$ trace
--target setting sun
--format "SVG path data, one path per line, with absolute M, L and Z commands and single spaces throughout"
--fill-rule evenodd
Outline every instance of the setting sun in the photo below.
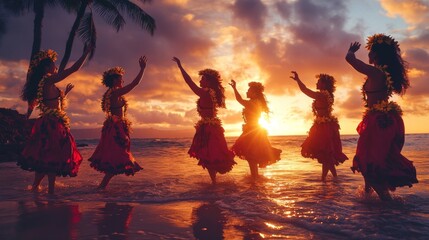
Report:
M 269 118 L 265 115 L 262 115 L 259 120 L 259 124 L 268 131 L 269 135 L 277 135 L 276 132 L 277 131 L 280 129 L 280 125 L 278 120 L 276 118 L 270 117 Z

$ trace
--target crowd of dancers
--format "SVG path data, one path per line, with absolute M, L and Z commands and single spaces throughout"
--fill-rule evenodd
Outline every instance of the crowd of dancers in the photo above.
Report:
M 369 65 L 354 57 L 361 45 L 357 42 L 351 43 L 345 60 L 357 71 L 367 76 L 361 89 L 366 111 L 357 129 L 359 138 L 351 169 L 361 173 L 365 182 L 365 190 L 368 194 L 374 190 L 382 200 L 391 200 L 390 192 L 397 187 L 408 186 L 418 182 L 414 164 L 401 154 L 405 132 L 401 107 L 390 99 L 394 93 L 403 95 L 410 84 L 407 75 L 407 64 L 402 58 L 398 42 L 390 36 L 382 34 L 369 36 L 366 47 L 369 51 Z M 252 179 L 258 179 L 258 169 L 275 163 L 281 159 L 281 150 L 271 146 L 265 129 L 260 126 L 258 122 L 263 112 L 268 114 L 269 109 L 264 92 L 264 86 L 259 82 L 248 82 L 247 99 L 243 99 L 236 87 L 236 81 L 232 79 L 229 84 L 233 89 L 236 99 L 243 107 L 243 123 L 242 133 L 236 140 L 232 147 L 227 146 L 221 121 L 217 115 L 218 108 L 225 108 L 225 91 L 220 73 L 212 68 L 199 71 L 201 78 L 198 86 L 185 71 L 179 58 L 173 57 L 186 83 L 198 98 L 197 109 L 200 119 L 195 126 L 196 131 L 188 153 L 190 157 L 196 158 L 199 165 L 208 170 L 212 183 L 216 185 L 216 175 L 230 172 L 236 163 L 233 158 L 236 156 L 247 161 Z M 40 116 L 35 122 L 27 143 L 17 164 L 23 169 L 36 172 L 31 190 L 38 191 L 43 177 L 48 176 L 48 192 L 53 195 L 55 188 L 55 180 L 57 176 L 77 176 L 82 157 L 70 132 L 70 123 L 65 110 L 65 98 L 68 92 L 74 88 L 70 83 L 63 92 L 55 84 L 65 79 L 83 65 L 92 47 L 88 47 L 83 54 L 70 68 L 58 73 L 55 64 L 56 54 L 53 50 L 42 51 L 35 55 L 31 61 L 27 80 L 22 92 L 22 99 L 28 102 L 28 118 L 36 106 L 40 111 Z M 101 108 L 106 116 L 101 132 L 100 141 L 89 160 L 91 167 L 105 174 L 98 188 L 105 189 L 113 176 L 120 174 L 133 175 L 142 169 L 130 151 L 130 123 L 127 117 L 127 102 L 125 95 L 131 91 L 140 83 L 147 65 L 147 57 L 139 58 L 140 71 L 131 83 L 124 85 L 123 77 L 125 70 L 118 66 L 103 72 L 102 83 L 108 88 L 102 97 Z M 307 88 L 301 80 L 297 72 L 292 71 L 292 77 L 304 94 L 313 99 L 312 110 L 315 118 L 307 137 L 302 144 L 301 153 L 303 157 L 316 159 L 322 166 L 322 182 L 329 172 L 337 178 L 336 166 L 348 159 L 342 151 L 338 119 L 332 115 L 334 99 L 335 78 L 327 74 L 317 74 L 316 92 Z

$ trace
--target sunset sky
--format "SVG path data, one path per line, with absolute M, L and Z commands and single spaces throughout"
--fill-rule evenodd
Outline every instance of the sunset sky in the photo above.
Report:
M 227 98 L 227 108 L 218 111 L 227 136 L 235 136 L 241 134 L 242 108 L 235 99 L 232 89 L 227 83 L 232 79 L 236 80 L 238 89 L 244 98 L 250 81 L 259 81 L 263 83 L 271 111 L 268 125 L 269 135 L 287 135 L 306 134 L 312 123 L 311 99 L 300 92 L 296 82 L 289 78 L 291 70 L 296 70 L 307 87 L 315 90 L 316 82 L 315 75 L 321 73 L 333 75 L 337 81 L 335 96 L 334 113 L 339 119 L 342 134 L 354 134 L 364 110 L 360 92 L 364 77 L 349 66 L 344 59 L 350 43 L 357 40 L 364 45 L 367 36 L 377 33 L 384 33 L 392 36 L 399 41 L 404 59 L 409 62 L 411 87 L 404 96 L 395 98 L 403 108 L 406 133 L 429 133 L 429 75 L 429 0 L 220 0 L 154 0 L 150 3 L 140 4 L 144 10 L 156 20 L 157 28 L 153 36 L 142 30 L 129 19 L 123 30 L 117 32 L 96 15 L 97 45 L 95 57 L 79 71 L 57 85 L 62 88 L 71 81 L 76 87 L 68 96 L 69 106 L 67 110 L 72 129 L 91 128 L 101 128 L 104 118 L 100 105 L 101 96 L 107 90 L 101 83 L 101 74 L 110 67 L 121 66 L 125 68 L 125 83 L 132 81 L 138 72 L 138 59 L 142 54 L 148 57 L 148 66 L 142 81 L 127 97 L 130 106 L 128 113 L 134 128 L 153 128 L 163 130 L 191 130 L 198 119 L 195 102 L 197 98 L 185 83 L 172 59 L 173 55 L 180 58 L 184 67 L 198 85 L 198 71 L 205 68 L 217 69 L 222 76 Z M 7 31 L 0 37 L 0 106 L 15 109 L 21 113 L 26 112 L 26 103 L 18 98 L 25 79 L 31 47 L 34 15 L 30 13 L 22 16 L 5 15 Z M 66 41 L 75 16 L 57 8 L 48 8 L 45 14 L 41 49 L 55 49 L 59 55 L 58 65 L 63 55 Z M 80 39 L 76 38 L 71 61 L 75 61 L 81 55 L 82 47 Z M 362 47 L 356 56 L 367 63 L 367 50 Z M 31 117 L 37 117 L 36 111 Z

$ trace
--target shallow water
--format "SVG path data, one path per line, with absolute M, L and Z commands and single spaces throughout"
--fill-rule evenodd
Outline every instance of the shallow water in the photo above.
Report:
M 337 168 L 339 178 L 334 180 L 329 174 L 326 183 L 320 181 L 321 166 L 316 160 L 301 158 L 300 146 L 305 136 L 270 137 L 272 145 L 283 150 L 281 161 L 259 172 L 264 176 L 254 184 L 250 180 L 247 162 L 236 158 L 237 164 L 230 173 L 218 176 L 218 186 L 212 187 L 207 171 L 196 165 L 196 160 L 188 157 L 187 152 L 191 142 L 191 138 L 177 139 L 133 139 L 132 152 L 144 169 L 133 177 L 115 176 L 106 191 L 95 190 L 103 175 L 90 168 L 87 161 L 82 162 L 78 178 L 57 178 L 56 197 L 46 195 L 46 182 L 42 182 L 44 189 L 36 195 L 27 190 L 33 179 L 33 173 L 21 170 L 13 163 L 0 163 L 0 239 L 32 239 L 36 236 L 43 236 L 58 224 L 54 231 L 56 239 L 263 239 L 405 239 L 429 239 L 429 165 L 428 134 L 407 135 L 403 153 L 416 166 L 419 183 L 410 188 L 399 188 L 393 193 L 394 201 L 387 203 L 381 202 L 374 193 L 368 197 L 363 192 L 363 177 L 359 174 L 353 174 L 350 167 L 358 136 L 342 136 L 344 152 L 350 159 Z M 88 147 L 79 148 L 83 156 L 87 159 L 94 150 L 98 140 L 81 140 L 77 143 L 87 143 Z M 228 142 L 231 146 L 235 138 L 228 138 Z

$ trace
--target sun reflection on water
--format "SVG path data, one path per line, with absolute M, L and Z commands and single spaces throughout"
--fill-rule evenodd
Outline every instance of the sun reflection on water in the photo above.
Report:
M 282 226 L 278 226 L 272 223 L 266 222 L 263 223 L 268 227 L 272 229 L 274 229 L 278 230 L 284 228 Z

